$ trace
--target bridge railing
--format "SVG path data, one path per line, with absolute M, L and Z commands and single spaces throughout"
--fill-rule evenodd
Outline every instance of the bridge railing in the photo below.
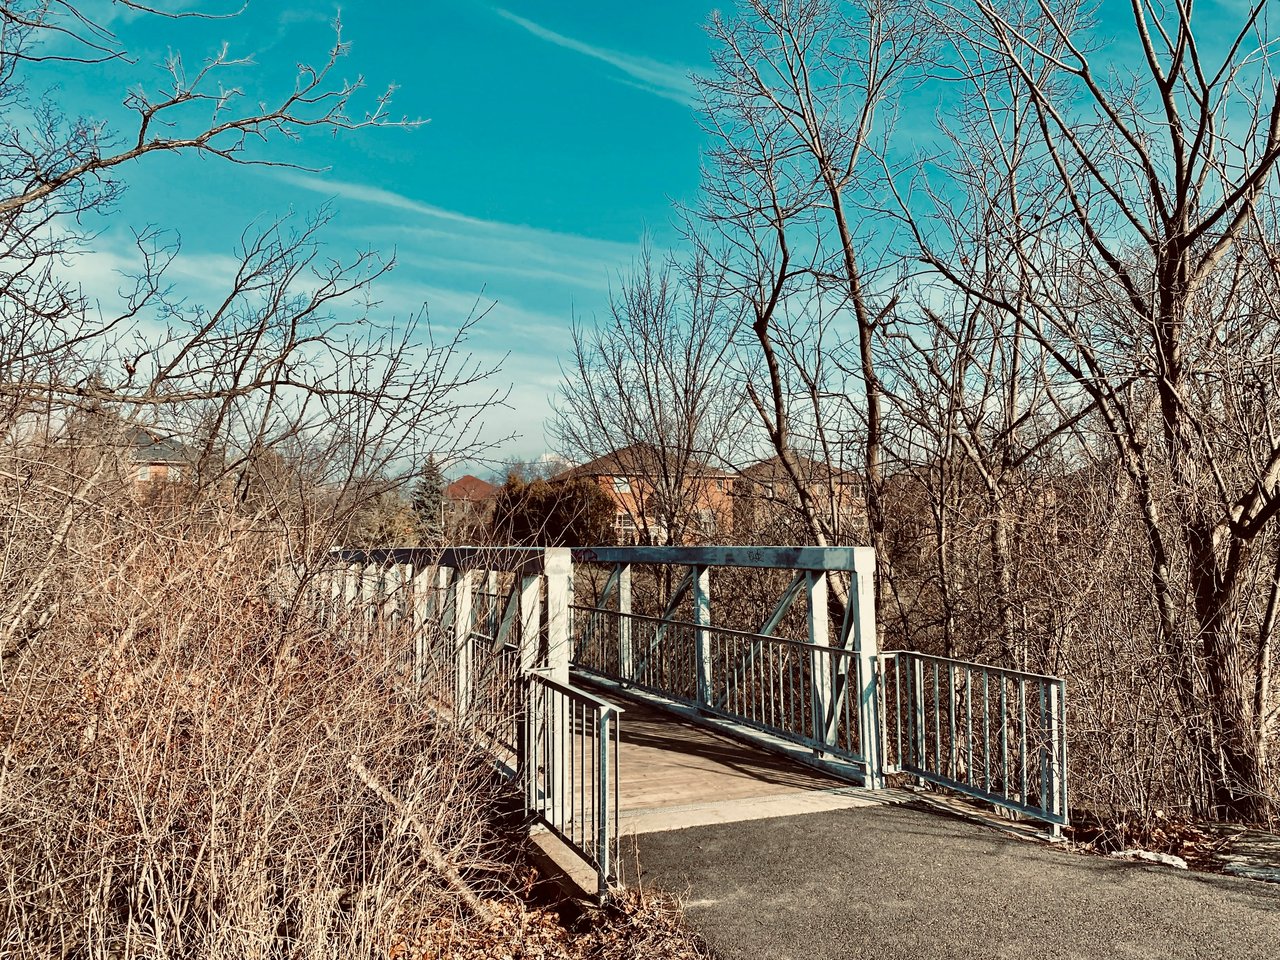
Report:
M 619 804 L 618 788 L 619 708 L 601 698 L 535 671 L 526 677 L 527 703 L 524 749 L 526 808 L 596 869 L 600 891 L 615 881 L 617 856 Z
M 1056 831 L 1068 823 L 1065 682 L 1061 678 L 906 651 L 880 653 L 882 737 L 886 772 L 902 772 L 1050 823 Z
M 637 548 L 574 550 L 496 549 L 344 551 L 335 555 L 331 576 L 317 585 L 318 616 L 339 623 L 354 643 L 392 645 L 403 651 L 398 669 L 449 716 L 502 754 L 520 780 L 529 810 L 596 867 L 603 891 L 609 882 L 616 846 L 618 707 L 569 684 L 569 661 L 586 674 L 645 690 L 707 715 L 808 748 L 817 758 L 851 762 L 869 788 L 883 787 L 885 774 L 899 771 L 1059 826 L 1067 823 L 1065 684 L 1058 678 L 905 651 L 877 652 L 872 585 L 874 554 L 866 548 Z M 773 611 L 753 631 L 712 621 L 711 589 L 740 590 L 750 567 L 766 571 Z M 663 582 L 672 584 L 662 616 L 632 610 L 632 566 L 664 567 Z M 575 561 L 608 576 L 592 603 L 573 604 Z M 847 575 L 843 623 L 829 620 L 828 579 Z
M 875 655 L 877 651 L 873 593 L 874 551 L 864 547 L 655 547 L 599 547 L 574 552 L 575 563 L 593 568 L 599 584 L 592 602 L 573 605 L 574 667 L 598 677 L 644 690 L 698 711 L 811 749 L 819 757 L 852 763 L 868 787 L 882 787 L 877 710 Z M 633 609 L 633 594 L 643 572 L 651 610 Z M 843 615 L 832 620 L 831 586 L 840 590 Z M 713 620 L 712 608 L 734 614 L 729 623 Z M 750 603 L 741 602 L 750 583 Z
M 518 781 L 528 812 L 555 832 L 596 869 L 602 894 L 612 880 L 617 844 L 617 745 L 619 708 L 569 685 L 569 600 L 572 590 L 571 552 L 562 548 L 462 548 L 439 550 L 416 549 L 344 550 L 333 553 L 328 570 L 316 581 L 317 617 L 337 625 L 354 645 L 378 644 L 382 652 L 395 651 L 398 681 L 417 689 L 432 710 L 484 744 Z
M 861 683 L 858 652 L 781 637 L 580 605 L 573 606 L 575 617 L 585 628 L 574 658 L 576 667 L 683 704 L 697 710 L 860 765 L 866 765 L 860 711 Z M 701 639 L 706 656 L 700 672 L 698 651 Z

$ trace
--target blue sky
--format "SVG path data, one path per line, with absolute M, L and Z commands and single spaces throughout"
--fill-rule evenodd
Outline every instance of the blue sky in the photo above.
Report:
M 297 144 L 277 143 L 272 156 L 323 172 L 236 167 L 197 158 L 151 158 L 127 171 L 130 190 L 96 244 L 98 253 L 79 266 L 86 288 L 109 289 L 112 271 L 128 266 L 128 231 L 154 224 L 179 230 L 183 249 L 172 279 L 193 298 L 214 297 L 244 227 L 291 211 L 306 212 L 332 198 L 338 214 L 327 240 L 335 256 L 369 246 L 396 251 L 399 267 L 379 288 L 385 312 L 405 315 L 427 302 L 434 325 L 455 326 L 478 300 L 494 305 L 469 345 L 486 362 L 506 356 L 502 381 L 512 386 L 511 409 L 494 416 L 489 435 L 520 434 L 501 448 L 502 455 L 532 457 L 546 450 L 543 430 L 573 314 L 589 316 L 604 309 L 610 282 L 629 264 L 646 229 L 659 247 L 673 242 L 671 200 L 691 197 L 698 184 L 701 139 L 687 74 L 708 64 L 704 24 L 712 5 L 679 0 L 635 4 L 514 0 L 501 6 L 470 0 L 417 3 L 350 1 L 341 8 L 344 36 L 353 47 L 340 69 L 343 78 L 363 74 L 372 91 L 396 84 L 393 113 L 429 121 L 416 130 L 388 129 L 309 137 Z M 180 51 L 189 71 L 226 41 L 232 54 L 253 57 L 256 66 L 233 76 L 251 95 L 290 83 L 296 61 L 320 62 L 331 40 L 336 4 L 251 0 L 242 17 L 215 21 L 168 21 L 128 14 L 100 2 L 96 7 L 138 63 L 80 70 L 46 68 L 40 82 L 54 85 L 66 110 L 110 121 L 125 136 L 130 124 L 120 104 L 129 85 L 143 79 L 155 86 L 167 51 Z M 236 2 L 161 3 L 164 9 L 235 10 Z
M 577 0 L 429 0 L 417 3 L 351 0 L 341 8 L 344 36 L 353 49 L 338 69 L 342 77 L 364 76 L 371 92 L 396 84 L 393 113 L 429 121 L 415 130 L 380 129 L 276 143 L 269 155 L 316 171 L 237 167 L 193 157 L 152 157 L 126 172 L 132 188 L 77 271 L 87 290 L 110 290 L 117 270 L 129 268 L 129 231 L 155 224 L 180 231 L 184 250 L 171 275 L 179 293 L 212 300 L 234 267 L 233 252 L 245 226 L 333 201 L 338 215 L 327 237 L 334 257 L 370 247 L 396 252 L 399 266 L 378 288 L 384 316 L 405 316 L 428 304 L 433 324 L 446 329 L 459 323 L 478 305 L 493 306 L 468 345 L 486 365 L 502 360 L 501 386 L 511 386 L 510 407 L 491 416 L 487 436 L 500 443 L 496 456 L 533 458 L 548 450 L 543 428 L 569 343 L 569 320 L 603 313 L 610 283 L 629 265 L 646 230 L 659 250 L 676 242 L 671 201 L 691 200 L 697 188 L 702 142 L 688 73 L 710 66 L 704 23 L 714 6 L 707 0 L 650 0 L 644 4 Z M 166 20 L 129 13 L 105 0 L 85 0 L 85 8 L 116 31 L 137 62 L 73 70 L 50 65 L 37 75 L 69 112 L 106 120 L 127 137 L 131 123 L 120 103 L 132 83 L 156 84 L 167 53 L 180 50 L 190 70 L 226 42 L 232 55 L 251 57 L 256 66 L 229 75 L 252 98 L 290 86 L 296 62 L 324 60 L 338 7 L 324 0 L 251 0 L 241 16 L 215 20 Z M 1125 0 L 1105 0 L 1103 23 L 1117 23 L 1121 36 L 1109 49 L 1119 59 L 1133 47 Z M 155 0 L 162 9 L 234 12 L 241 0 Z M 1200 23 L 1209 38 L 1224 8 L 1235 13 L 1240 0 L 1222 0 L 1201 10 Z M 928 131 L 940 105 L 921 104 L 903 123 Z

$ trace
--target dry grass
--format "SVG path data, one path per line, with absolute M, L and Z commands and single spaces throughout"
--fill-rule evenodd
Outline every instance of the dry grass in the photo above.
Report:
M 83 529 L 59 561 L 54 612 L 5 664 L 0 699 L 0 957 L 84 957 L 295 958 L 445 956 L 579 957 L 700 956 L 669 910 L 655 901 L 627 900 L 569 928 L 556 913 L 525 903 L 505 786 L 478 747 L 435 718 L 410 682 L 398 648 L 342 623 L 321 627 L 282 570 L 279 538 L 236 524 L 157 517 L 152 523 L 131 519 L 128 537 Z
M 333 956 L 337 953 L 380 954 L 390 949 L 393 931 L 419 928 L 458 905 L 423 843 L 430 840 L 454 869 L 482 874 L 491 860 L 488 804 L 497 787 L 482 757 L 407 696 L 392 664 L 334 632 L 321 632 L 272 597 L 275 573 L 255 542 L 171 543 L 159 538 L 119 561 L 98 601 L 51 626 L 6 683 L 0 707 L 6 762 L 0 787 L 0 942 L 8 952 L 61 956 Z M 357 762 L 400 800 L 394 809 L 354 772 Z
M 443 916 L 417 939 L 405 938 L 396 944 L 392 955 L 403 960 L 431 960 L 448 957 L 452 960 L 656 960 L 707 960 L 712 956 L 703 941 L 684 926 L 680 904 L 672 898 L 632 890 L 619 893 L 605 907 L 584 911 L 568 919 L 561 910 L 521 903 L 508 899 L 492 904 L 495 914 L 505 920 L 498 930 L 487 929 L 469 920 Z

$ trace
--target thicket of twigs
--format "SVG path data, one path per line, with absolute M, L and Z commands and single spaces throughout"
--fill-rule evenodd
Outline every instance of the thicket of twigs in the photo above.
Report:
M 527 871 L 520 856 L 518 807 L 480 748 L 428 709 L 429 687 L 411 683 L 404 649 L 364 630 L 363 619 L 320 624 L 306 582 L 311 558 L 281 548 L 306 532 L 263 511 L 250 516 L 216 489 L 199 494 L 184 486 L 106 482 L 82 492 L 93 508 L 73 512 L 57 544 L 47 538 L 56 498 L 25 497 L 20 480 L 3 485 L 10 534 L 0 596 L 11 608 L 36 576 L 48 574 L 37 617 L 4 648 L 0 709 L 0 957 L 617 957 L 700 955 L 669 904 L 651 898 L 627 901 L 570 925 L 546 905 L 527 902 Z M 99 476 L 119 473 L 102 451 Z
M 1226 12 L 1190 4 L 1097 4 L 1086 0 L 844 3 L 743 0 L 710 20 L 711 68 L 695 79 L 708 139 L 700 191 L 677 211 L 687 241 L 659 268 L 644 254 L 615 291 L 604 319 L 576 335 L 557 424 L 563 453 L 585 460 L 637 442 L 652 445 L 650 526 L 678 540 L 715 496 L 689 492 L 744 454 L 774 458 L 754 468 L 766 514 L 775 509 L 792 528 L 733 530 L 734 538 L 867 544 L 877 549 L 877 609 L 886 644 L 1067 676 L 1074 796 L 1103 814 L 1151 819 L 1158 810 L 1211 819 L 1273 822 L 1280 811 L 1280 343 L 1277 230 L 1280 219 L 1280 95 L 1272 5 L 1258 0 Z
M 432 327 L 423 310 L 394 316 L 369 289 L 394 263 L 366 250 L 343 260 L 323 244 L 328 212 L 265 223 L 240 236 L 229 281 L 210 294 L 174 292 L 166 271 L 178 255 L 177 236 L 149 229 L 123 257 L 133 267 L 116 289 L 85 290 L 76 271 L 125 187 L 123 178 L 144 155 L 194 153 L 232 163 L 264 160 L 274 138 L 412 124 L 388 114 L 388 97 L 339 78 L 348 48 L 337 25 L 333 45 L 274 92 L 226 45 L 190 72 L 176 53 L 150 73 L 142 57 L 117 124 L 76 117 L 28 74 L 53 49 L 60 74 L 99 77 L 136 59 L 122 38 L 73 1 L 0 4 L 0 821 L 0 957 L 119 958 L 403 957 L 413 955 L 635 956 L 622 934 L 644 925 L 682 942 L 662 904 L 648 901 L 606 916 L 585 934 L 526 901 L 517 809 L 480 748 L 435 716 L 405 672 L 404 648 L 353 623 L 318 619 L 309 585 L 331 547 L 349 538 L 353 521 L 437 456 L 475 453 L 476 418 L 496 399 L 463 343 L 475 316 Z M 136 17 L 162 26 L 165 15 L 123 0 Z

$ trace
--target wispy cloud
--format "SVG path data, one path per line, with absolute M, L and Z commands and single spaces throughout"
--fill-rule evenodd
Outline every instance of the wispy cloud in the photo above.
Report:
M 492 225 L 492 221 L 487 221 L 421 202 L 386 189 L 290 171 L 277 171 L 275 176 L 286 183 L 311 191 L 363 203 L 373 204 L 429 217 L 434 219 L 483 227 Z
M 551 412 L 551 401 L 562 379 L 557 355 L 568 349 L 567 309 L 564 314 L 536 308 L 509 294 L 490 293 L 488 287 L 478 295 L 474 290 L 435 285 L 410 275 L 391 278 L 378 288 L 384 303 L 426 305 L 431 320 L 446 329 L 478 310 L 485 313 L 484 321 L 470 331 L 464 348 L 481 366 L 501 366 L 501 370 L 483 389 L 507 392 L 506 409 L 494 415 L 495 428 L 514 438 L 502 445 L 501 454 L 531 459 L 546 450 L 544 427 Z
M 291 185 L 315 193 L 410 214 L 414 219 L 379 226 L 373 229 L 402 246 L 401 261 L 419 267 L 474 273 L 489 277 L 499 274 L 582 290 L 604 291 L 615 271 L 635 257 L 636 245 L 553 231 L 525 225 L 476 217 L 416 200 L 388 189 L 291 171 L 278 171 L 273 176 Z
M 575 313 L 590 315 L 606 307 L 609 282 L 637 256 L 639 241 L 627 243 L 479 217 L 431 204 L 384 188 L 292 171 L 274 171 L 267 175 L 298 189 L 344 201 L 343 222 L 360 243 L 395 249 L 400 269 L 377 285 L 375 293 L 388 313 L 400 315 L 426 304 L 434 323 L 456 324 L 477 310 L 487 311 L 485 319 L 470 332 L 466 349 L 484 364 L 500 363 L 503 371 L 494 383 L 510 388 L 509 409 L 502 412 L 501 427 L 518 438 L 503 445 L 503 454 L 530 457 L 545 451 L 544 423 L 560 378 L 559 358 L 571 351 L 570 320 Z
M 556 32 L 503 8 L 494 8 L 498 15 L 520 27 L 537 38 L 607 64 L 631 79 L 620 81 L 653 94 L 687 106 L 695 102 L 695 88 L 689 76 L 689 68 L 629 54 L 590 44 Z

